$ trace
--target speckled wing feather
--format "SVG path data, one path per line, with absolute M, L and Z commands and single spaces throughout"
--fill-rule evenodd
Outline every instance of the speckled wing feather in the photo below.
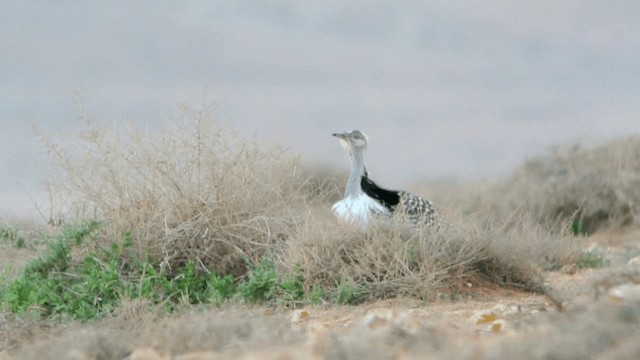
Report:
M 432 226 L 437 219 L 438 215 L 436 208 L 429 200 L 426 200 L 417 195 L 403 191 L 399 191 L 400 201 L 396 210 L 401 212 L 406 215 L 411 223 L 415 225 L 423 225 Z
M 438 215 L 434 205 L 429 201 L 424 199 L 417 195 L 403 191 L 396 191 L 384 189 L 380 187 L 368 177 L 366 171 L 361 180 L 361 188 L 367 195 L 381 204 L 393 213 L 399 213 L 408 217 L 409 221 L 414 225 L 425 225 L 429 226 L 433 225 L 436 220 Z

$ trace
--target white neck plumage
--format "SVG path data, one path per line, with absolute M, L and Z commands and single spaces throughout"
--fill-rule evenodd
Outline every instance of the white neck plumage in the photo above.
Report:
M 361 184 L 361 180 L 362 176 L 366 173 L 366 168 L 364 162 L 364 150 L 354 149 L 350 151 L 351 165 L 351 171 L 349 179 L 347 183 L 345 193 L 345 197 L 353 197 L 357 196 L 362 193 Z
M 351 167 L 351 173 L 347 183 L 344 198 L 333 205 L 332 209 L 335 215 L 341 220 L 362 225 L 366 225 L 375 214 L 389 214 L 388 210 L 380 203 L 369 196 L 364 192 L 361 186 L 362 177 L 366 174 L 366 168 L 364 162 L 364 149 L 350 149 Z

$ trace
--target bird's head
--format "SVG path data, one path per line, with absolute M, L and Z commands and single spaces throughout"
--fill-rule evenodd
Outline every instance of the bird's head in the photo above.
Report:
M 359 150 L 364 150 L 367 148 L 368 138 L 365 134 L 358 130 L 352 130 L 352 131 L 341 133 L 334 133 L 333 136 L 337 137 L 340 141 L 341 145 L 346 149 L 350 151 Z

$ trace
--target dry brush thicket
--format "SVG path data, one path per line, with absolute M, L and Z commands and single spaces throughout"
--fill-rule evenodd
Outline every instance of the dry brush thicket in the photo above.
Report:
M 314 188 L 323 184 L 311 184 L 298 166 L 295 157 L 277 146 L 270 146 L 243 139 L 226 126 L 214 126 L 208 108 L 194 110 L 184 107 L 182 120 L 175 123 L 173 128 L 160 132 L 140 132 L 131 127 L 114 131 L 98 125 L 87 116 L 83 116 L 85 127 L 77 144 L 60 146 L 47 139 L 46 145 L 62 170 L 48 182 L 55 198 L 64 199 L 57 202 L 68 204 L 64 212 L 77 217 L 95 217 L 101 221 L 109 239 L 130 236 L 140 258 L 147 259 L 169 271 L 193 259 L 200 268 L 223 274 L 244 275 L 248 263 L 257 262 L 273 247 L 285 240 L 292 227 L 303 220 L 308 207 L 316 199 Z
M 640 136 L 619 139 L 597 146 L 576 145 L 569 148 L 556 148 L 550 154 L 529 160 L 497 188 L 501 196 L 501 203 L 492 205 L 496 211 L 501 212 L 517 210 L 539 216 L 542 223 L 547 224 L 563 219 L 571 219 L 585 233 L 592 233 L 602 226 L 608 225 L 618 227 L 632 223 L 640 205 Z
M 297 157 L 280 147 L 242 138 L 227 126 L 217 126 L 208 107 L 194 110 L 184 106 L 182 119 L 174 123 L 171 131 L 141 132 L 132 127 L 115 131 L 98 125 L 87 115 L 82 115 L 85 125 L 77 144 L 62 147 L 44 136 L 45 144 L 61 169 L 48 183 L 55 199 L 64 199 L 66 213 L 81 217 L 95 217 L 102 222 L 103 240 L 118 241 L 130 237 L 138 258 L 147 259 L 168 272 L 194 260 L 200 270 L 241 277 L 265 256 L 271 257 L 282 274 L 301 269 L 306 291 L 318 286 L 333 288 L 344 282 L 366 289 L 366 298 L 405 295 L 428 297 L 433 290 L 449 281 L 477 273 L 497 282 L 542 291 L 542 280 L 539 269 L 557 267 L 570 261 L 576 254 L 576 242 L 567 231 L 567 222 L 575 213 L 587 219 L 604 210 L 610 220 L 631 212 L 638 195 L 638 152 L 637 139 L 624 140 L 609 147 L 586 151 L 577 150 L 530 162 L 506 183 L 475 197 L 472 211 L 448 209 L 449 226 L 414 231 L 404 224 L 380 223 L 364 231 L 337 223 L 330 214 L 331 201 L 339 197 L 342 187 L 331 174 L 301 165 Z

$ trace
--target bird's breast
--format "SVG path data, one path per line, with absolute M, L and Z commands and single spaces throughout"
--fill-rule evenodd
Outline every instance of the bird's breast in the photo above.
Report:
M 349 196 L 335 203 L 332 208 L 334 214 L 341 220 L 347 222 L 366 224 L 374 215 L 389 215 L 389 211 L 380 203 L 363 193 L 353 196 Z

